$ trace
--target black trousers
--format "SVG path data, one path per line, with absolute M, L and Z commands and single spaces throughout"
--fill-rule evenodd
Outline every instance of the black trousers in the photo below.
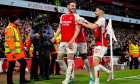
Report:
M 30 73 L 31 77 L 38 78 L 38 65 L 39 65 L 39 56 L 38 55 L 36 55 L 36 51 L 33 52 L 32 64 L 31 64 L 31 73 Z M 38 51 L 38 52 L 40 52 Z M 38 54 L 40 54 L 38 53 Z
M 57 53 L 53 53 L 55 54 L 51 54 L 52 59 L 51 62 L 50 70 L 50 74 L 54 74 L 54 65 L 55 61 L 57 58 Z M 58 74 L 60 70 L 59 64 L 56 62 L 56 74 Z
M 23 58 L 18 60 L 16 60 L 21 64 L 20 71 L 20 82 L 25 81 L 25 69 L 27 64 L 25 59 Z M 7 82 L 8 84 L 12 84 L 13 83 L 12 76 L 13 70 L 15 66 L 15 63 L 16 61 L 9 61 L 9 65 L 7 75 Z
M 131 57 L 130 67 L 130 71 L 132 69 L 133 65 L 134 62 L 135 69 L 138 69 L 139 63 L 138 59 L 136 58 L 138 57 L 134 58 Z
M 45 77 L 49 77 L 50 63 L 50 48 L 49 47 L 47 48 L 41 48 L 40 51 L 40 75 L 43 75 Z

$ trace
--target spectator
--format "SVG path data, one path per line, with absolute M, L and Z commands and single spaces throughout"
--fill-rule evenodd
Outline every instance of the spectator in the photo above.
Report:
M 139 17 L 140 13 L 140 11 L 130 9 L 123 7 L 118 6 L 116 5 L 99 2 L 95 1 L 93 2 L 95 3 L 91 2 L 89 1 L 91 0 L 74 0 L 77 2 L 76 6 L 77 4 L 77 9 L 85 10 L 90 11 L 95 11 L 96 7 L 100 5 L 101 5 L 106 9 L 106 13 L 111 15 L 115 15 L 122 16 L 130 18 L 135 18 L 140 19 L 140 15 Z M 28 1 L 33 1 L 41 3 L 39 2 L 44 3 L 45 3 L 53 5 L 55 5 L 55 1 L 53 0 L 46 0 L 48 1 L 42 0 L 38 0 L 40 1 L 34 0 L 30 0 Z M 68 1 L 69 0 L 59 0 L 60 4 L 59 2 L 59 5 L 62 6 L 66 7 L 68 5 L 66 5 Z M 126 3 L 128 1 L 132 3 L 135 2 L 137 5 L 136 1 L 130 0 L 117 0 L 115 1 L 125 2 Z M 136 0 L 138 1 L 140 0 Z
M 4 46 L 5 38 L 3 36 L 2 39 L 0 42 L 0 58 L 3 58 L 5 54 L 5 47 L 4 49 L 5 44 Z
M 3 36 L 2 39 L 0 42 L 0 75 L 2 72 L 2 67 L 3 61 L 1 59 L 4 57 L 5 53 L 4 43 L 5 39 Z

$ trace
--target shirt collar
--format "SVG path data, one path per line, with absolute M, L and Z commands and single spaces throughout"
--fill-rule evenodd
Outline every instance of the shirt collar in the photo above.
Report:
M 16 28 L 18 27 L 14 24 L 10 22 L 9 21 L 9 26 L 14 26 L 12 27 Z

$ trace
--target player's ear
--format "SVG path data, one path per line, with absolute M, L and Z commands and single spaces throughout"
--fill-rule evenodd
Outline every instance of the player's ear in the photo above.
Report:
M 69 4 L 68 3 L 67 8 L 69 8 Z
M 104 13 L 101 9 L 100 12 L 101 15 L 104 14 Z
M 104 14 L 104 11 L 102 11 L 102 14 Z

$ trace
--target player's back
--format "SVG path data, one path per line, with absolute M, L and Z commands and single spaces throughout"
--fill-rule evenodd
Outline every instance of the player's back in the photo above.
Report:
M 75 15 L 73 14 L 63 14 L 60 19 L 61 29 L 62 33 L 61 31 L 62 35 L 61 42 L 69 42 L 72 38 L 75 32 Z
M 96 23 L 99 27 L 95 29 L 95 46 L 103 46 L 107 47 L 108 46 L 107 41 L 107 39 L 105 35 L 107 34 L 105 34 L 107 31 L 106 26 L 107 28 L 107 23 L 105 19 L 103 18 L 98 19 L 95 23 L 95 25 Z

